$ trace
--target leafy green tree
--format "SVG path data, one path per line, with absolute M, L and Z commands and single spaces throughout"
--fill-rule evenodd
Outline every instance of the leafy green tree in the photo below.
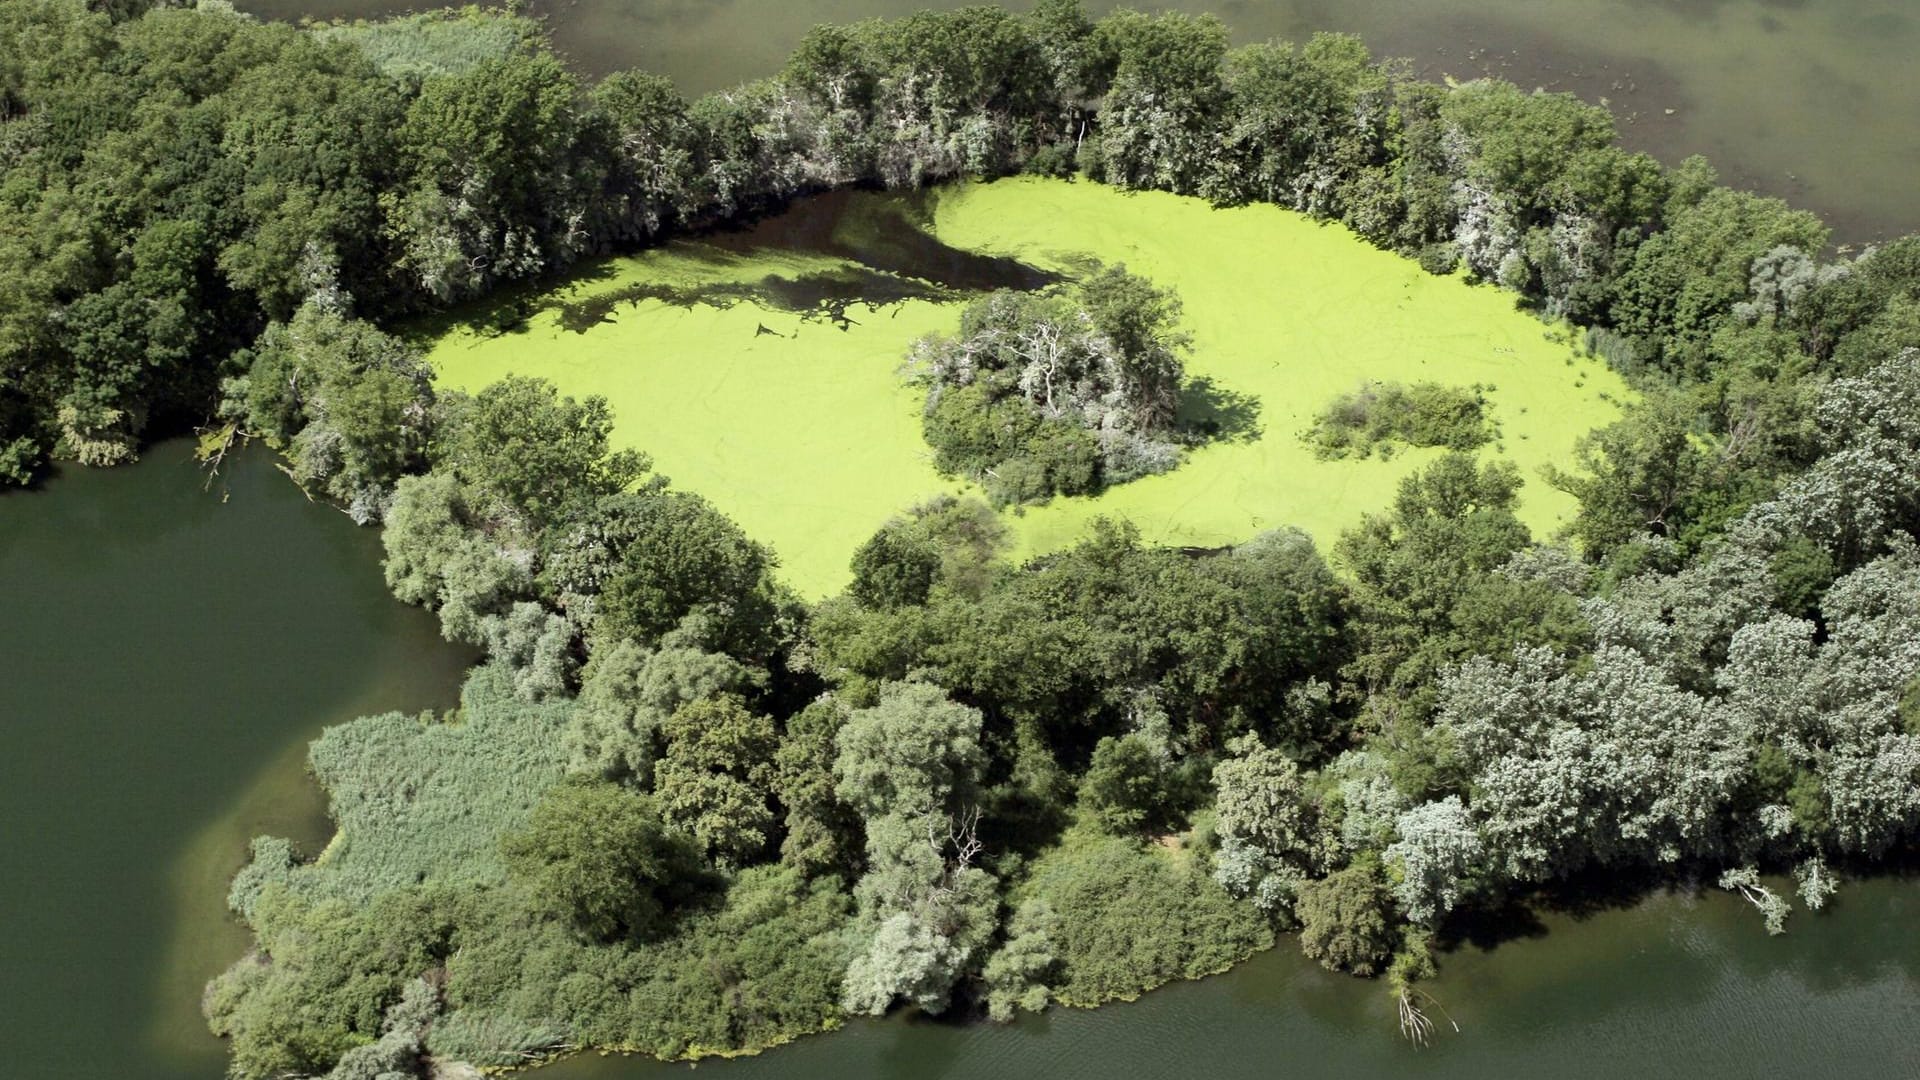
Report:
M 735 867 L 749 862 L 767 845 L 775 820 L 772 807 L 773 758 L 778 739 L 771 719 L 750 710 L 737 695 L 725 694 L 691 701 L 675 710 L 660 729 L 668 749 L 655 770 L 654 793 L 666 823 L 692 836 L 711 858 Z
M 584 237 L 569 229 L 570 219 L 585 213 L 587 193 L 573 173 L 573 147 L 580 134 L 579 94 L 575 79 L 551 54 L 536 51 L 483 60 L 457 78 L 428 78 L 410 103 L 397 137 L 408 153 L 412 177 L 404 194 L 389 194 L 383 201 L 388 226 L 403 250 L 403 261 L 425 291 L 444 300 L 473 294 L 498 281 L 528 277 L 578 256 Z
M 607 941 L 655 936 L 667 927 L 673 908 L 697 889 L 705 873 L 687 841 L 668 828 L 650 799 L 605 781 L 580 779 L 566 782 L 552 789 L 536 808 L 527 829 L 502 839 L 502 852 L 512 876 L 523 882 L 580 933 L 593 940 Z
M 613 234 L 628 239 L 650 239 L 665 228 L 698 212 L 696 197 L 697 133 L 688 114 L 688 107 L 668 78 L 632 71 L 611 73 L 592 88 L 592 99 L 610 145 L 604 149 L 611 168 L 606 187 L 618 202 L 606 210 Z
M 1184 377 L 1183 358 L 1191 339 L 1177 329 L 1181 310 L 1177 296 L 1118 266 L 1098 269 L 1069 291 L 1040 293 L 1000 290 L 966 307 L 957 338 L 929 337 L 915 344 L 907 367 L 928 392 L 924 430 L 941 469 L 980 479 L 998 501 L 1022 502 L 1098 490 L 1101 486 L 1172 468 L 1178 461 L 1177 447 L 1171 441 Z
M 252 1080 L 295 1074 L 315 1075 L 332 1068 L 344 1056 L 378 1042 L 388 1017 L 399 1015 L 414 983 L 447 962 L 454 928 L 453 903 L 446 893 L 419 889 L 390 893 L 359 907 L 336 901 L 309 903 L 281 886 L 270 886 L 260 897 L 251 920 L 262 950 L 236 964 L 212 982 L 203 1005 L 211 1028 L 232 1043 L 231 1073 Z
M 985 759 L 980 746 L 981 717 L 978 711 L 950 700 L 938 686 L 908 681 L 883 687 L 877 705 L 855 711 L 836 736 L 838 755 L 834 765 L 838 796 L 871 820 L 886 815 L 917 817 L 956 810 L 953 800 L 967 796 Z
M 525 700 L 538 701 L 566 695 L 570 689 L 576 665 L 574 650 L 576 628 L 564 615 L 549 611 L 536 603 L 521 601 L 515 603 L 505 615 L 490 615 L 481 620 L 480 631 L 489 656 L 512 672 L 516 693 Z
M 941 553 L 930 539 L 920 535 L 905 522 L 894 522 L 884 526 L 856 550 L 852 559 L 853 580 L 848 591 L 856 601 L 868 607 L 891 608 L 925 603 L 941 568 Z
M 1295 763 L 1282 752 L 1250 739 L 1235 746 L 1235 755 L 1215 766 L 1217 829 L 1222 844 L 1215 858 L 1214 878 L 1230 893 L 1253 901 L 1263 912 L 1283 920 L 1291 918 L 1300 888 L 1322 870 L 1326 845 L 1320 831 L 1319 807 Z
M 1296 910 L 1301 923 L 1300 941 L 1303 952 L 1329 969 L 1347 971 L 1367 977 L 1382 972 L 1393 955 L 1399 937 L 1391 920 L 1392 905 L 1379 865 L 1368 862 L 1351 866 L 1300 887 Z
M 1019 905 L 1009 923 L 1006 943 L 988 959 L 981 976 L 986 984 L 989 1015 L 996 1021 L 1010 1021 L 1017 1011 L 1037 1012 L 1046 1008 L 1050 998 L 1048 983 L 1058 965 L 1052 940 L 1059 920 L 1045 900 L 1033 900 Z
M 1236 900 L 1198 868 L 1169 857 L 1165 849 L 1128 839 L 1108 838 L 1066 847 L 1037 863 L 1026 891 L 1032 902 L 1044 902 L 1057 916 L 1046 937 L 1057 965 L 1047 980 L 1052 999 L 1068 1006 L 1084 1007 L 1132 997 L 1176 978 L 1196 978 L 1221 971 L 1274 942 L 1269 922 L 1253 907 Z
M 1406 694 L 1417 690 L 1430 681 L 1438 664 L 1459 654 L 1460 645 L 1448 633 L 1456 607 L 1471 590 L 1527 543 L 1528 531 L 1513 513 L 1521 478 L 1509 463 L 1478 464 L 1469 455 L 1453 453 L 1403 480 L 1390 515 L 1372 515 L 1342 537 L 1335 552 L 1353 574 L 1358 652 L 1348 670 L 1370 690 L 1392 686 Z
M 612 416 L 604 399 L 594 395 L 581 402 L 563 396 L 546 380 L 510 376 L 481 390 L 463 416 L 445 452 L 447 463 L 463 483 L 521 517 L 532 531 L 547 528 L 636 483 L 650 467 L 650 462 L 636 451 L 611 449 Z
M 691 618 L 705 626 L 703 646 L 738 657 L 761 659 L 775 649 L 781 601 L 772 577 L 777 562 L 772 553 L 698 496 L 677 492 L 620 495 L 605 502 L 595 514 L 602 532 L 610 538 L 614 553 L 602 573 L 604 581 L 597 607 L 597 634 L 606 639 L 625 637 L 645 643 L 656 641 Z
M 1206 182 L 1205 193 L 1224 202 L 1265 201 L 1324 216 L 1341 210 L 1343 189 L 1383 157 L 1383 141 L 1390 135 L 1388 73 L 1373 65 L 1364 44 L 1351 35 L 1316 34 L 1303 51 L 1284 43 L 1256 44 L 1233 50 L 1225 59 L 1223 77 L 1230 98 L 1221 154 Z
M 786 720 L 782 738 L 775 752 L 775 791 L 787 812 L 781 859 L 809 874 L 847 871 L 858 848 L 858 817 L 835 793 L 834 767 L 837 734 L 846 721 L 848 710 L 832 697 L 818 699 Z
M 1392 892 L 1402 912 L 1414 923 L 1430 927 L 1462 901 L 1472 891 L 1480 871 L 1483 846 L 1479 833 L 1458 796 L 1450 795 L 1439 801 L 1426 803 L 1403 812 L 1393 824 L 1395 838 L 1383 854 L 1392 876 Z
M 1714 186 L 1715 175 L 1702 159 L 1692 157 L 1679 168 L 1662 214 L 1667 227 L 1638 244 L 1616 276 L 1610 319 L 1637 342 L 1643 361 L 1669 372 L 1697 377 L 1706 368 L 1712 331 L 1717 321 L 1733 316 L 1735 306 L 1748 298 L 1752 263 L 1765 254 L 1785 246 L 1810 254 L 1824 247 L 1828 232 L 1812 214 L 1791 210 L 1781 201 Z
M 390 488 L 403 476 L 423 469 L 435 414 L 428 370 L 411 348 L 369 324 L 349 317 L 337 301 L 319 296 L 302 304 L 288 323 L 271 323 L 258 339 L 250 372 L 225 384 L 222 412 L 243 428 L 287 449 L 299 481 L 350 507 L 362 521 L 378 519 Z
M 1143 738 L 1131 736 L 1104 738 L 1096 745 L 1091 762 L 1079 788 L 1079 804 L 1103 831 L 1116 835 L 1134 835 L 1158 830 L 1170 816 L 1168 781 L 1165 765 Z
M 760 675 L 733 659 L 687 643 L 676 632 L 653 651 L 625 638 L 596 643 L 583 675 L 578 702 L 566 734 L 573 769 L 646 788 L 652 785 L 653 767 L 664 726 L 677 710 L 690 703 L 721 695 L 746 693 L 760 686 Z
M 1113 74 L 1102 112 L 1098 149 L 1099 178 L 1122 188 L 1156 188 L 1191 194 L 1197 190 L 1211 163 L 1228 100 L 1220 69 L 1228 47 L 1225 27 L 1214 17 L 1173 14 L 1154 16 L 1122 10 L 1100 21 L 1095 31 L 1101 49 L 1114 57 Z
M 1695 436 L 1693 411 L 1674 395 L 1658 395 L 1645 400 L 1612 425 L 1582 437 L 1577 452 L 1584 475 L 1554 471 L 1549 480 L 1581 501 L 1571 533 L 1590 557 L 1600 559 L 1637 535 L 1675 538 L 1687 524 L 1695 502 L 1712 481 L 1715 468 L 1712 457 Z

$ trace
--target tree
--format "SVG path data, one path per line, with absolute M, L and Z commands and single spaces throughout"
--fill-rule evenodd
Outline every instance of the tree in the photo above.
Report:
M 1613 424 L 1582 437 L 1576 450 L 1584 476 L 1555 470 L 1548 480 L 1580 501 L 1579 512 L 1570 531 L 1587 556 L 1598 561 L 1632 538 L 1645 534 L 1669 538 L 1677 537 L 1690 520 L 1695 502 L 1713 479 L 1714 461 L 1695 436 L 1693 412 L 1676 394 L 1650 396 Z
M 1749 296 L 1753 261 L 1785 246 L 1810 254 L 1826 246 L 1828 231 L 1813 214 L 1788 208 L 1782 201 L 1714 186 L 1717 177 L 1701 158 L 1690 158 L 1677 169 L 1663 212 L 1666 226 L 1636 246 L 1615 276 L 1611 319 L 1621 332 L 1633 336 L 1645 362 L 1669 372 L 1697 378 L 1706 368 L 1713 328 Z
M 1267 914 L 1283 919 L 1292 918 L 1299 889 L 1321 869 L 1323 844 L 1315 807 L 1295 763 L 1279 751 L 1249 738 L 1235 747 L 1235 755 L 1215 767 L 1217 827 L 1222 845 L 1215 861 L 1215 877 L 1231 894 L 1250 899 Z
M 702 646 L 744 659 L 765 659 L 775 647 L 781 601 L 772 577 L 777 560 L 766 547 L 748 538 L 738 525 L 696 495 L 649 490 L 606 498 L 594 514 L 593 526 L 606 540 L 611 558 L 599 575 L 604 581 L 596 607 L 596 633 L 604 639 L 629 638 L 642 643 L 652 643 L 692 619 L 704 627 Z
M 1113 75 L 1101 115 L 1098 160 L 1101 179 L 1120 187 L 1164 189 L 1182 193 L 1194 193 L 1210 167 L 1227 99 L 1220 71 L 1227 48 L 1226 28 L 1214 17 L 1171 14 L 1152 16 L 1123 10 L 1101 20 L 1094 31 L 1102 49 L 1114 57 Z
M 786 835 L 781 844 L 781 860 L 809 874 L 847 872 L 858 848 L 858 818 L 835 793 L 834 763 L 836 738 L 850 711 L 832 697 L 822 697 L 787 719 L 781 742 L 775 752 L 775 790 L 786 811 Z
M 1167 781 L 1164 764 L 1145 740 L 1136 735 L 1104 738 L 1096 745 L 1090 765 L 1080 784 L 1079 804 L 1102 830 L 1118 836 L 1157 831 L 1169 817 Z
M 643 789 L 651 786 L 658 744 L 667 721 L 682 706 L 718 695 L 744 693 L 759 684 L 756 674 L 737 661 L 681 641 L 672 634 L 654 651 L 622 637 L 598 642 L 585 669 L 577 705 L 566 734 L 573 769 L 627 782 Z
M 1385 849 L 1384 859 L 1391 873 L 1393 897 L 1410 921 L 1431 928 L 1471 892 L 1480 871 L 1483 843 L 1459 796 L 1451 796 L 1415 807 L 1400 815 L 1394 823 L 1394 841 Z
M 1230 97 L 1221 155 L 1206 183 L 1205 193 L 1223 202 L 1265 201 L 1325 216 L 1341 210 L 1343 190 L 1383 156 L 1381 144 L 1389 133 L 1388 73 L 1376 66 L 1358 37 L 1317 33 L 1303 51 L 1283 43 L 1256 44 L 1233 50 L 1226 58 L 1223 75 Z
M 1174 290 L 1158 287 L 1145 278 L 1128 272 L 1123 263 L 1102 268 L 1078 285 L 1078 301 L 1082 315 L 1111 346 L 1118 392 L 1131 414 L 1127 427 L 1146 432 L 1165 430 L 1173 426 L 1184 372 L 1180 354 L 1191 348 L 1191 336 L 1177 330 L 1182 316 L 1182 305 Z
M 1778 935 L 1785 932 L 1785 922 L 1791 911 L 1791 905 L 1787 900 L 1760 882 L 1757 871 L 1751 867 L 1726 870 L 1720 877 L 1718 883 L 1721 888 L 1736 892 L 1755 906 L 1762 914 L 1768 935 Z
M 925 603 L 940 570 L 941 554 L 930 540 L 916 533 L 906 522 L 892 522 L 878 531 L 856 551 L 852 559 L 853 580 L 847 589 L 856 601 L 868 607 L 891 608 Z
M 379 519 L 389 490 L 403 475 L 423 469 L 435 414 L 428 370 L 411 348 L 368 323 L 350 318 L 335 291 L 324 285 L 285 323 L 271 323 L 257 341 L 253 363 L 247 374 L 224 384 L 221 412 L 243 430 L 259 434 L 289 453 L 299 482 L 351 508 L 362 523 Z
M 1522 648 L 1510 666 L 1479 657 L 1460 665 L 1444 677 L 1438 726 L 1452 742 L 1474 793 L 1472 808 L 1492 866 L 1514 881 L 1545 881 L 1595 864 L 1619 866 L 1717 857 L 1725 851 L 1724 814 L 1746 776 L 1749 734 L 1721 704 L 1675 686 L 1670 675 L 1630 648 L 1604 643 L 1578 674 L 1546 650 Z
M 1371 691 L 1392 687 L 1409 697 L 1425 686 L 1441 665 L 1466 651 L 1450 631 L 1461 600 L 1528 543 L 1529 532 L 1513 513 L 1521 478 L 1510 464 L 1496 462 L 1481 466 L 1468 454 L 1451 453 L 1402 481 L 1390 515 L 1369 515 L 1358 528 L 1343 535 L 1335 552 L 1353 574 L 1358 653 L 1347 671 Z
M 612 73 L 593 87 L 592 99 L 613 143 L 607 150 L 614 169 L 606 184 L 619 200 L 608 212 L 615 234 L 632 239 L 652 238 L 668 225 L 695 213 L 697 134 L 689 118 L 687 105 L 668 78 L 632 71 Z
M 1301 886 L 1295 908 L 1301 923 L 1300 939 L 1303 952 L 1331 970 L 1346 970 L 1363 977 L 1380 973 L 1392 957 L 1399 937 L 1390 918 L 1392 906 L 1379 865 L 1366 861 Z
M 986 984 L 989 1015 L 996 1021 L 1010 1021 L 1017 1011 L 1041 1012 L 1047 1005 L 1050 998 L 1048 981 L 1058 964 L 1052 940 L 1058 921 L 1050 905 L 1044 899 L 1022 903 L 1016 910 L 1008 926 L 1006 943 L 989 958 L 981 975 Z
M 516 693 L 526 701 L 539 701 L 564 695 L 569 691 L 576 664 L 573 652 L 576 628 L 564 615 L 549 611 L 535 603 L 519 600 L 503 615 L 489 615 L 481 620 L 480 629 L 488 654 L 512 672 Z
M 917 818 L 956 811 L 955 801 L 966 798 L 985 759 L 979 744 L 982 717 L 978 711 L 950 700 L 938 686 L 908 681 L 883 686 L 877 705 L 855 711 L 836 737 L 838 753 L 834 766 L 838 797 L 859 810 L 869 821 L 886 816 Z
M 574 77 L 549 53 L 528 51 L 483 60 L 457 78 L 427 79 L 411 102 L 398 134 L 412 173 L 404 194 L 391 194 L 383 201 L 389 227 L 404 252 L 403 261 L 425 291 L 444 300 L 477 294 L 495 282 L 523 278 L 572 260 L 587 245 L 578 220 L 586 215 L 587 193 L 574 174 L 574 146 L 580 135 L 579 93 Z
M 745 865 L 767 845 L 775 819 L 771 806 L 773 757 L 778 741 L 771 719 L 749 710 L 738 695 L 724 694 L 693 700 L 677 708 L 660 728 L 668 749 L 656 768 L 654 792 L 666 823 L 692 836 L 708 855 L 729 866 Z
M 666 827 L 653 803 L 644 796 L 603 780 L 569 780 L 549 791 L 536 808 L 526 830 L 504 837 L 501 850 L 510 872 L 584 936 L 601 941 L 651 937 L 665 929 L 673 907 L 698 889 L 706 874 L 687 841 Z
M 962 314 L 960 333 L 954 338 L 930 337 L 917 342 L 908 357 L 907 372 L 927 390 L 924 431 L 940 469 L 981 480 L 997 501 L 1033 501 L 1059 494 L 1079 494 L 1176 466 L 1178 449 L 1172 441 L 1190 338 L 1177 329 L 1181 308 L 1176 295 L 1117 265 L 1096 270 L 1071 289 L 1034 294 L 1002 289 L 969 305 Z
M 592 506 L 597 500 L 615 495 L 637 482 L 650 467 L 648 459 L 632 450 L 613 451 L 609 444 L 613 419 L 604 399 L 593 395 L 582 402 L 561 395 L 547 380 L 510 376 L 481 390 L 463 416 L 445 456 L 454 474 L 484 498 L 521 517 L 529 531 L 538 532 Z

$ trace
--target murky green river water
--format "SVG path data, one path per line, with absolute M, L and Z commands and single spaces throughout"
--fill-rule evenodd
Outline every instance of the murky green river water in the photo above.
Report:
M 224 914 L 224 884 L 243 860 L 250 835 L 287 829 L 312 841 L 325 839 L 324 806 L 304 774 L 304 745 L 325 725 L 371 711 L 451 706 L 467 654 L 440 641 L 433 618 L 387 596 L 378 572 L 378 536 L 305 499 L 262 452 L 243 455 L 209 492 L 185 441 L 153 446 L 138 465 L 107 471 L 72 470 L 37 491 L 0 497 L 0 925 L 0 1076 L 25 1080 L 211 1080 L 221 1074 L 223 1053 L 197 1016 L 200 986 L 247 947 L 246 933 Z
M 302 769 L 304 744 L 324 725 L 366 712 L 451 705 L 465 654 L 438 640 L 431 617 L 390 600 L 379 581 L 377 536 L 304 499 L 262 453 L 244 455 L 209 492 L 182 443 L 167 443 L 132 468 L 58 476 L 40 492 L 0 496 L 0 1008 L 0 1077 L 215 1080 L 223 1055 L 197 1018 L 199 987 L 246 945 L 221 900 L 249 836 L 266 830 L 319 843 L 327 825 Z M 859 1024 L 755 1059 L 698 1066 L 724 1080 L 1244 1077 L 1920 1077 L 1920 881 L 1883 880 L 1851 886 L 1825 916 L 1797 915 L 1785 938 L 1767 939 L 1756 916 L 1723 894 L 1668 895 L 1586 917 L 1550 916 L 1491 951 L 1469 945 L 1448 956 L 1433 992 L 1462 1028 L 1419 1050 L 1394 1037 L 1391 1006 L 1380 986 L 1322 973 L 1286 945 L 1226 975 L 1093 1012 L 1058 1011 L 1008 1027 L 895 1018 Z M 1285 0 L 1213 4 L 1244 39 L 1350 28 L 1435 75 L 1486 72 L 1614 100 L 1629 141 L 1667 157 L 1707 152 L 1729 177 L 1821 210 L 1851 240 L 1920 227 L 1920 8 L 1888 0 Z M 539 0 L 563 49 L 588 71 L 643 64 L 701 91 L 769 71 L 813 22 L 897 13 L 915 5 L 879 0 Z M 687 1067 L 585 1056 L 546 1071 L 554 1080 L 648 1080 Z M 242 0 L 262 13 L 362 14 L 393 8 L 376 0 Z

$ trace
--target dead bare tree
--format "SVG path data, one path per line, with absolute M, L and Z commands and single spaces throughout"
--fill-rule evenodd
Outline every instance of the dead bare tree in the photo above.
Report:
M 1400 1031 L 1405 1038 L 1419 1046 L 1426 1046 L 1431 1040 L 1435 1025 L 1422 1006 L 1422 999 L 1440 1012 L 1443 1017 L 1457 1034 L 1460 1030 L 1459 1026 L 1432 995 L 1408 984 L 1401 988 L 1397 1001 Z

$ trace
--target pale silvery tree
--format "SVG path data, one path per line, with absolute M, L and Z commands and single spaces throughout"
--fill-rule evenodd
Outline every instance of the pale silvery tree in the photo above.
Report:
M 1383 854 L 1388 864 L 1399 869 L 1392 893 L 1408 920 L 1430 927 L 1465 898 L 1480 871 L 1484 848 L 1480 834 L 1458 796 L 1450 795 L 1444 799 L 1419 805 L 1401 814 L 1394 824 L 1395 840 Z

